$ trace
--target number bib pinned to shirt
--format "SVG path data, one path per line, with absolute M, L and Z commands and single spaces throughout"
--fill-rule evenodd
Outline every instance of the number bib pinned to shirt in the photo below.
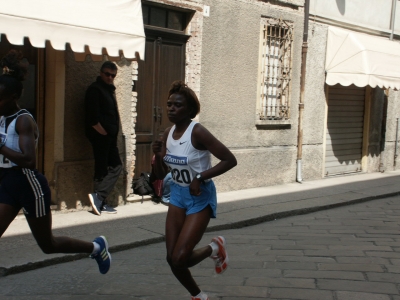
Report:
M 179 156 L 168 154 L 167 153 L 165 157 L 164 158 L 165 163 L 171 168 L 171 172 L 174 182 L 182 186 L 189 186 L 192 180 L 191 172 L 190 170 L 188 158 L 187 156 Z

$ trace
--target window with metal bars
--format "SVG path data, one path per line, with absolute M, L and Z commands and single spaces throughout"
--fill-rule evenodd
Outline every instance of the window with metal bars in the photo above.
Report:
M 262 19 L 261 46 L 261 52 L 260 93 L 260 98 L 258 112 L 260 120 L 288 120 L 290 116 L 290 87 L 291 83 L 292 67 L 291 63 L 292 59 L 293 37 L 293 23 L 278 19 L 266 18 Z

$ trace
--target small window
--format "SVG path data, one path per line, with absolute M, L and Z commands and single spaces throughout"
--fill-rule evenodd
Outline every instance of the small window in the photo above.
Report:
M 167 15 L 165 10 L 157 7 L 152 7 L 150 11 L 150 25 L 161 27 L 165 28 L 167 23 Z
M 260 59 L 260 74 L 258 110 L 259 120 L 289 120 L 290 114 L 290 88 L 292 72 L 292 67 L 291 63 L 292 57 L 293 31 L 293 24 L 282 20 L 272 19 L 263 19 L 261 24 Z
M 178 30 L 183 30 L 184 28 L 184 14 L 179 12 L 171 11 L 169 11 L 168 14 L 168 28 Z
M 154 6 L 142 5 L 143 21 L 145 25 L 149 25 L 158 27 L 171 29 L 175 30 L 184 31 L 186 26 L 186 17 L 185 13 L 168 9 L 162 7 Z

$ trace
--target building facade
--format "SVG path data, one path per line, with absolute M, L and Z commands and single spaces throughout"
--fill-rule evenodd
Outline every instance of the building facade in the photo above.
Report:
M 118 66 L 118 75 L 115 81 L 119 109 L 121 117 L 121 127 L 118 146 L 126 168 L 112 196 L 114 206 L 138 199 L 132 192 L 131 183 L 141 173 L 150 171 L 151 145 L 169 124 L 166 114 L 166 97 L 169 86 L 175 80 L 184 80 L 199 96 L 201 111 L 197 119 L 228 147 L 238 158 L 238 167 L 215 179 L 219 192 L 259 187 L 361 172 L 377 172 L 397 169 L 397 121 L 400 114 L 399 95 L 390 84 L 357 86 L 348 81 L 326 84 L 332 70 L 327 67 L 327 58 L 331 57 L 330 37 L 335 30 L 342 30 L 374 39 L 398 40 L 400 31 L 400 7 L 394 9 L 392 0 L 338 0 L 334 1 L 310 0 L 308 19 L 304 0 L 149 0 L 140 2 L 146 42 L 144 59 L 127 59 L 123 56 L 93 55 L 86 49 L 84 53 L 78 53 L 70 47 L 63 51 L 55 50 L 49 42 L 43 50 L 31 47 L 27 39 L 21 50 L 30 55 L 35 76 L 35 100 L 27 100 L 27 107 L 31 105 L 40 126 L 42 139 L 38 151 L 39 168 L 48 177 L 53 193 L 53 207 L 63 210 L 90 209 L 87 195 L 92 189 L 93 161 L 90 145 L 84 135 L 83 101 L 86 88 L 97 77 L 102 62 L 107 59 L 114 60 Z M 3 53 L 11 46 L 3 34 L 0 49 Z M 304 45 L 304 24 L 308 24 L 308 42 Z M 305 85 L 301 88 L 302 66 L 305 66 Z M 305 48 L 307 61 L 303 62 Z M 390 22 L 398 16 L 398 22 Z

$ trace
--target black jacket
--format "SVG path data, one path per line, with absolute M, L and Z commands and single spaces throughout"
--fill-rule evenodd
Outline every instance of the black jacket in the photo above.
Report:
M 98 136 L 99 134 L 92 126 L 96 125 L 99 122 L 106 131 L 109 136 L 116 136 L 118 135 L 120 119 L 115 94 L 115 86 L 107 84 L 99 76 L 96 81 L 89 86 L 86 92 L 85 99 L 85 130 L 87 138 L 92 138 Z

